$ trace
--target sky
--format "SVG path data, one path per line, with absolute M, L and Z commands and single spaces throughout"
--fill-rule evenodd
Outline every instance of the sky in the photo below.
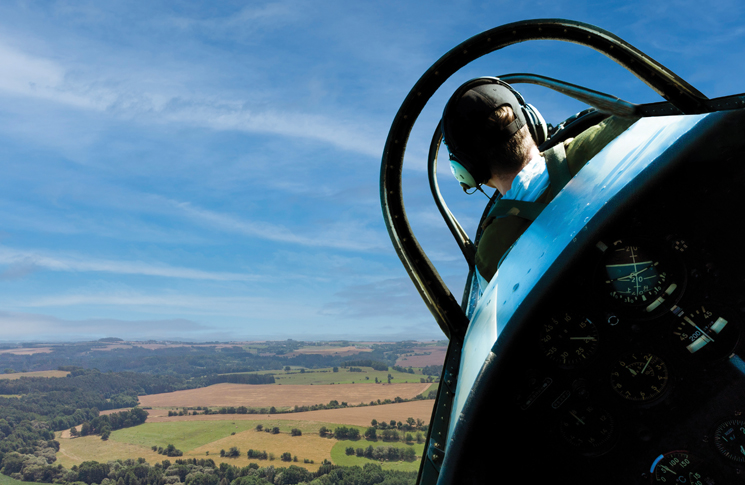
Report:
M 709 97 L 745 92 L 745 3 L 734 1 L 426 1 L 142 1 L 5 1 L 0 4 L 0 342 L 62 341 L 103 338 L 190 340 L 424 340 L 444 337 L 415 290 L 394 251 L 382 219 L 378 182 L 383 146 L 394 115 L 413 84 L 442 55 L 471 36 L 505 23 L 535 18 L 564 18 L 589 23 L 611 31 L 674 71 Z M 525 72 L 550 76 L 640 103 L 662 99 L 626 71 L 587 47 L 542 40 L 513 46 L 481 58 L 454 75 L 431 99 L 410 136 L 404 168 L 404 194 L 407 212 L 416 236 L 457 299 L 463 290 L 468 267 L 435 207 L 427 186 L 426 157 L 429 141 L 449 95 L 464 81 L 478 76 Z M 442 159 L 439 184 L 452 211 L 472 237 L 487 198 L 462 194 Z M 516 87 L 554 125 L 586 106 L 540 87 L 520 85 Z

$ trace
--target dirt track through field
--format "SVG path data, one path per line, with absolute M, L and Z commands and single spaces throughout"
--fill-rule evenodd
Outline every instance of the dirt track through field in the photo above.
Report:
M 408 400 L 426 391 L 430 385 L 426 383 L 390 384 L 350 384 L 328 385 L 262 385 L 230 384 L 224 383 L 203 388 L 151 395 L 139 396 L 141 407 L 195 407 L 199 406 L 222 407 L 236 406 L 259 407 L 289 407 L 319 404 L 326 404 L 333 400 L 355 404 L 400 397 Z
M 404 422 L 410 417 L 429 423 L 435 400 L 421 400 L 408 402 L 382 405 L 312 411 L 296 413 L 274 414 L 270 416 L 272 420 L 283 420 L 330 423 L 363 426 L 369 426 L 372 420 L 387 421 L 394 420 Z M 240 421 L 265 421 L 269 416 L 265 414 L 226 414 L 167 417 L 167 410 L 157 409 L 151 409 L 146 423 L 186 421 L 219 421 L 223 420 Z

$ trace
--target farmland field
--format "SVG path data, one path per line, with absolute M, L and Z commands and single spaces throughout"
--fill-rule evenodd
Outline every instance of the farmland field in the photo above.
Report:
M 385 421 L 395 420 L 405 422 L 408 417 L 424 420 L 427 424 L 431 418 L 434 400 L 422 400 L 402 403 L 311 411 L 299 413 L 273 414 L 270 419 L 266 414 L 222 414 L 168 417 L 166 409 L 148 409 L 147 423 L 174 422 L 188 422 L 205 421 L 216 422 L 223 421 L 262 422 L 268 419 L 280 421 L 297 421 L 342 424 L 368 427 L 372 420 Z
M 266 428 L 278 427 L 281 433 L 275 434 L 256 430 L 257 421 L 243 421 L 222 414 L 223 419 L 218 421 L 184 421 L 149 423 L 112 432 L 108 441 L 102 441 L 97 435 L 71 439 L 59 436 L 60 450 L 57 454 L 58 462 L 68 467 L 90 460 L 102 462 L 115 459 L 143 458 L 151 464 L 169 458 L 150 449 L 153 445 L 165 448 L 169 443 L 184 452 L 182 458 L 203 458 L 208 456 L 218 463 L 223 462 L 239 466 L 244 466 L 253 461 L 264 467 L 270 462 L 276 466 L 284 464 L 279 459 L 282 453 L 289 452 L 300 460 L 296 464 L 315 471 L 324 459 L 332 459 L 337 453 L 331 451 L 339 446 L 339 440 L 319 437 L 319 429 L 323 426 L 332 429 L 339 425 L 334 423 L 300 420 L 281 420 L 264 416 L 260 423 Z M 273 461 L 250 459 L 245 455 L 249 448 L 274 454 L 277 459 Z M 401 443 L 397 444 L 359 440 L 354 442 L 358 447 L 377 446 L 412 446 Z M 414 470 L 418 464 L 393 462 L 384 464 L 384 468 Z M 241 456 L 236 458 L 220 458 L 220 450 L 228 450 L 236 446 L 241 452 Z M 302 430 L 302 436 L 291 436 L 290 431 L 293 427 Z M 369 422 L 357 428 L 364 432 Z M 417 445 L 417 454 L 421 455 L 422 445 Z M 302 463 L 305 459 L 312 460 L 313 464 Z
M 339 372 L 333 372 L 331 368 L 314 370 L 307 372 L 300 372 L 296 371 L 286 372 L 273 372 L 277 384 L 294 385 L 308 385 L 353 384 L 375 384 L 376 377 L 379 382 L 383 382 L 387 383 L 387 377 L 389 373 L 392 377 L 392 384 L 409 383 L 420 383 L 421 378 L 426 377 L 420 374 L 414 374 L 404 373 L 392 370 L 386 371 L 377 371 L 369 367 L 358 367 L 362 372 L 351 372 L 345 368 L 339 368 Z
M 431 384 L 423 383 L 365 385 L 361 384 L 319 385 L 255 385 L 222 383 L 203 388 L 165 393 L 139 396 L 140 404 L 145 407 L 187 407 L 208 406 L 212 407 L 229 406 L 265 407 L 288 407 L 319 404 L 324 404 L 334 400 L 351 404 L 368 403 L 375 400 L 394 399 L 398 397 L 409 399 L 426 391 Z
M 396 365 L 404 367 L 423 367 L 433 365 L 443 365 L 445 359 L 447 348 L 446 346 L 433 346 L 431 347 L 418 349 L 414 352 L 402 355 L 396 360 Z
M 346 455 L 346 447 L 361 448 L 365 448 L 371 445 L 374 448 L 382 446 L 389 447 L 395 447 L 403 449 L 408 448 L 414 448 L 417 458 L 412 462 L 399 461 L 395 462 L 387 462 L 385 467 L 386 469 L 403 471 L 417 471 L 420 464 L 422 454 L 424 450 L 424 444 L 408 444 L 401 442 L 388 442 L 379 440 L 375 442 L 370 442 L 363 439 L 358 441 L 346 440 L 341 440 L 336 442 L 331 451 L 331 461 L 335 464 L 343 466 L 358 466 L 362 467 L 367 463 L 379 463 L 377 460 L 353 455 Z
M 0 374 L 0 379 L 19 379 L 22 377 L 65 377 L 70 373 L 66 371 L 52 370 L 48 371 L 42 371 L 24 372 L 5 374 Z

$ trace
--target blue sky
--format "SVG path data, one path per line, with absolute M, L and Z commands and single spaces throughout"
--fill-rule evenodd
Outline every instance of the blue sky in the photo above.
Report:
M 421 74 L 445 52 L 471 36 L 504 23 L 533 18 L 565 18 L 587 22 L 609 30 L 654 57 L 710 97 L 745 92 L 742 52 L 745 41 L 745 6 L 741 2 L 643 1 L 448 2 L 281 0 L 236 2 L 8 1 L 0 3 L 0 341 L 59 340 L 106 337 L 217 340 L 262 339 L 433 339 L 443 337 L 395 256 L 382 220 L 378 192 L 380 158 L 388 128 L 401 102 Z M 425 168 L 427 144 L 450 92 L 473 76 L 526 72 L 547 75 L 640 102 L 659 101 L 658 96 L 620 68 L 587 48 L 553 42 L 532 42 L 492 54 L 456 74 L 432 99 L 411 135 L 404 174 L 407 211 L 419 240 L 459 299 L 467 269 L 428 192 Z M 451 209 L 472 235 L 486 198 L 463 195 L 444 167 L 439 180 Z M 559 122 L 584 106 L 540 88 L 517 86 L 550 122 Z

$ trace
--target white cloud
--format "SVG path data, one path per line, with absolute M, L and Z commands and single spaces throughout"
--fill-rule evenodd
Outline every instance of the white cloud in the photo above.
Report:
M 90 258 L 78 255 L 51 255 L 29 250 L 21 250 L 0 246 L 0 264 L 10 265 L 2 274 L 6 279 L 10 279 L 27 268 L 26 274 L 34 268 L 41 268 L 52 271 L 67 272 L 98 272 L 178 278 L 201 280 L 228 281 L 256 281 L 258 276 L 248 274 L 205 271 L 191 268 L 175 267 L 156 262 L 152 263 L 137 261 L 122 261 Z
M 225 231 L 276 241 L 297 244 L 305 246 L 334 248 L 358 251 L 367 251 L 385 249 L 389 249 L 389 243 L 383 232 L 366 228 L 364 224 L 356 220 L 339 222 L 322 227 L 317 235 L 308 236 L 298 235 L 284 226 L 260 221 L 252 221 L 238 218 L 234 216 L 197 207 L 187 202 L 172 201 L 173 205 L 189 218 Z
M 251 99 L 223 99 L 205 92 L 195 92 L 190 85 L 174 84 L 171 78 L 156 79 L 167 73 L 150 72 L 145 87 L 139 84 L 146 82 L 126 79 L 127 73 L 114 73 L 120 79 L 109 79 L 96 77 L 72 70 L 52 60 L 27 54 L 0 42 L 0 93 L 50 101 L 80 109 L 109 113 L 115 117 L 139 120 L 145 123 L 167 123 L 184 124 L 220 131 L 238 131 L 250 133 L 259 133 L 314 140 L 334 146 L 343 150 L 375 157 L 380 157 L 385 134 L 346 120 L 343 116 L 251 107 Z M 153 91 L 153 86 L 166 86 L 165 91 Z

